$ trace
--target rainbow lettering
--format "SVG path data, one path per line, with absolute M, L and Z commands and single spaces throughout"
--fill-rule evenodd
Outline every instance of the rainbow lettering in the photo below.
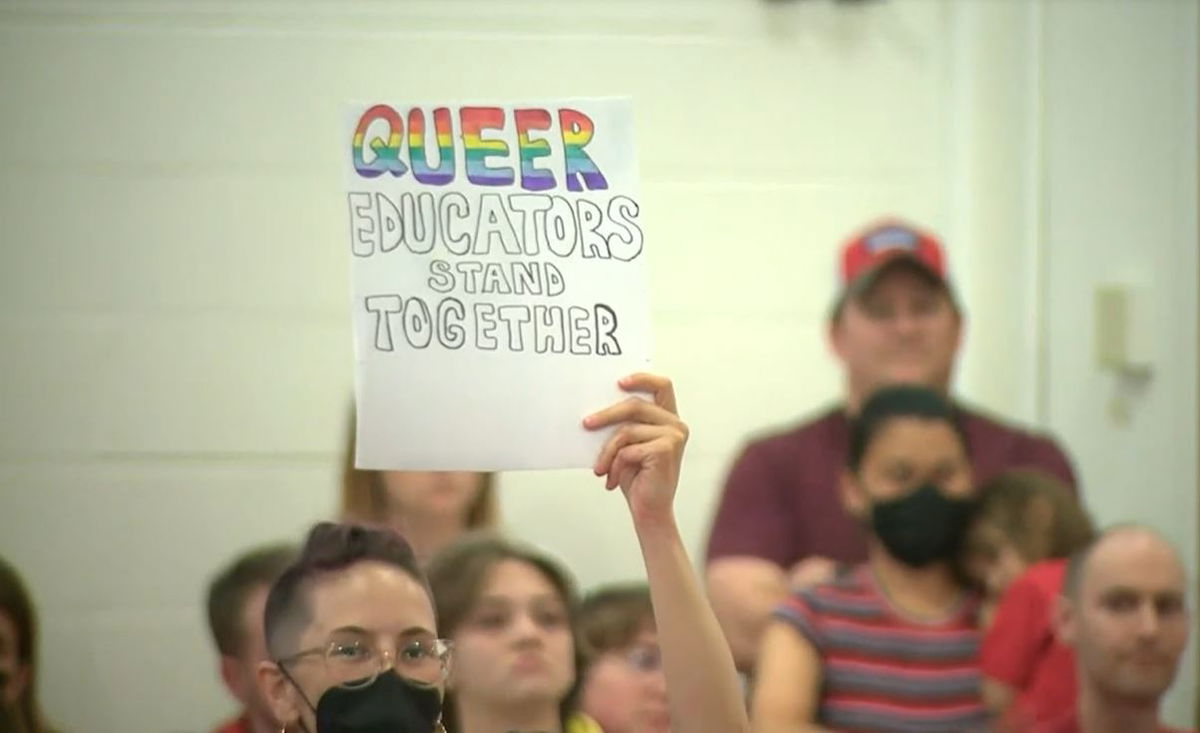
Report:
M 461 134 L 464 147 L 467 179 L 472 183 L 488 186 L 503 186 L 512 184 L 514 180 L 513 168 L 507 166 L 491 168 L 486 165 L 486 158 L 496 156 L 507 156 L 509 152 L 508 144 L 500 140 L 482 138 L 481 133 L 483 129 L 501 129 L 504 124 L 504 111 L 496 107 L 463 107 L 460 111 Z
M 431 109 L 433 131 L 428 130 L 430 110 L 419 107 L 408 108 L 403 115 L 384 103 L 369 107 L 361 116 L 352 139 L 352 164 L 357 174 L 365 178 L 375 178 L 387 172 L 398 179 L 411 169 L 417 183 L 441 187 L 455 182 L 461 161 L 469 184 L 492 187 L 514 185 L 516 163 L 520 169 L 520 187 L 527 191 L 549 191 L 565 182 L 568 191 L 607 190 L 609 183 L 585 148 L 595 138 L 595 122 L 586 114 L 574 109 L 467 107 L 457 108 L 460 128 L 456 139 L 453 121 L 456 108 L 445 106 Z M 538 166 L 538 159 L 552 156 L 561 140 L 564 170 L 560 179 L 549 168 Z M 516 158 L 510 160 L 510 142 L 510 123 L 515 126 Z M 371 126 L 380 128 L 387 124 L 386 137 L 368 137 Z M 559 124 L 558 138 L 549 135 L 556 110 Z M 404 120 L 408 122 L 407 151 L 403 150 L 405 138 Z M 371 162 L 366 162 L 368 147 L 375 154 Z M 501 158 L 488 165 L 490 158 Z
M 430 169 L 425 148 L 425 114 L 420 108 L 412 108 L 408 114 L 409 161 L 414 175 L 419 182 L 431 185 L 446 185 L 454 179 L 455 171 L 455 160 L 452 141 L 452 127 L 450 110 L 444 107 L 433 110 L 436 147 L 438 151 L 438 166 Z
M 521 169 L 521 188 L 532 191 L 541 191 L 554 188 L 556 184 L 553 174 L 545 169 L 536 167 L 535 162 L 536 158 L 550 155 L 551 151 L 548 141 L 544 139 L 531 139 L 529 135 L 531 130 L 548 130 L 551 123 L 550 113 L 543 109 L 519 109 L 514 112 L 516 126 Z
M 400 153 L 403 125 L 400 117 L 392 107 L 385 105 L 377 105 L 372 107 L 361 117 L 352 142 L 353 165 L 360 176 L 371 178 L 376 177 L 387 171 L 397 178 L 406 172 L 407 167 L 400 159 Z M 377 119 L 385 120 L 389 126 L 389 136 L 387 141 L 377 137 L 372 139 L 369 144 L 376 156 L 372 163 L 367 163 L 363 155 L 366 133 L 370 124 Z
M 607 181 L 594 162 L 583 149 L 592 138 L 594 133 L 594 125 L 591 119 L 581 112 L 565 108 L 558 111 L 565 158 L 565 176 L 569 191 L 582 191 L 585 183 L 588 190 L 608 189 Z

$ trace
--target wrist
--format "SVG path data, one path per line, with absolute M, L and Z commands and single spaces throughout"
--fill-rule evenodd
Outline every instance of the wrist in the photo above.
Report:
M 659 536 L 678 536 L 678 528 L 673 509 L 668 508 L 661 510 L 636 510 L 631 513 L 635 531 L 640 538 L 651 538 Z

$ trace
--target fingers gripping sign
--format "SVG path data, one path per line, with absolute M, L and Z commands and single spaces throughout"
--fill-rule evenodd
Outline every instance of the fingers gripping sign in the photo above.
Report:
M 678 416 L 673 386 L 669 379 L 656 375 L 639 373 L 620 379 L 618 386 L 633 395 L 585 418 L 584 425 L 589 431 L 611 427 L 616 428 L 601 450 L 593 469 L 598 476 L 606 476 L 606 489 L 621 488 L 635 517 L 645 519 L 671 516 L 673 499 L 678 482 L 683 452 L 688 436 L 688 428 Z

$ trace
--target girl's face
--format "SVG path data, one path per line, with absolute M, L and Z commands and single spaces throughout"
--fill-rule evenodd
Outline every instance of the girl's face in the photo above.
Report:
M 890 420 L 876 433 L 866 451 L 857 474 L 844 477 L 849 480 L 843 485 L 845 505 L 853 515 L 863 518 L 867 517 L 873 504 L 903 497 L 922 485 L 932 484 L 946 497 L 952 499 L 968 499 L 974 494 L 971 465 L 961 438 L 951 425 L 943 421 L 911 417 L 898 417 Z
M 489 706 L 517 703 L 557 705 L 568 693 L 575 679 L 573 636 L 565 603 L 558 590 L 540 570 L 521 560 L 504 559 L 492 567 L 477 601 L 454 634 L 455 653 L 451 674 L 451 689 L 463 700 L 470 699 Z
M 1015 544 L 1006 537 L 998 528 L 985 520 L 981 520 L 971 527 L 968 534 L 964 562 L 964 568 L 971 579 L 984 588 L 989 598 L 997 599 L 1014 580 L 1026 570 L 1028 564 L 1022 556 Z
M 582 711 L 595 720 L 606 733 L 668 733 L 670 726 L 665 679 L 662 669 L 656 632 L 651 628 L 646 628 L 626 647 L 606 651 L 598 655 L 588 667 L 583 684 L 581 704 Z

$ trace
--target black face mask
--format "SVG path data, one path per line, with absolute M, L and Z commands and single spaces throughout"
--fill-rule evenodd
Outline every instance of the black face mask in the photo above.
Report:
M 904 564 L 917 568 L 952 559 L 959 550 L 966 528 L 973 502 L 965 499 L 953 499 L 946 496 L 934 485 L 925 484 L 903 497 L 873 504 L 870 520 L 873 531 L 891 555 Z
M 330 689 L 321 696 L 315 709 L 317 733 L 432 733 L 439 721 L 442 707 L 442 697 L 437 688 L 411 682 L 403 678 L 392 669 L 380 674 L 372 683 L 361 688 L 351 689 L 336 687 Z

